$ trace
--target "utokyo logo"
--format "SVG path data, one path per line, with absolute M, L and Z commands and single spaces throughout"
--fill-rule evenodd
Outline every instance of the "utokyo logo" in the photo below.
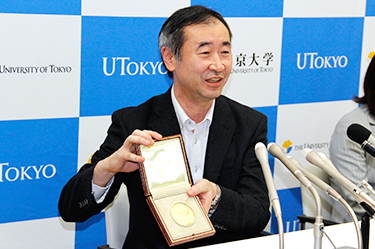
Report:
M 372 59 L 373 59 L 375 55 L 375 51 L 371 51 L 368 56 L 367 59 L 369 63 L 370 63 Z
M 345 55 L 337 56 L 319 56 L 317 52 L 311 52 L 307 53 L 304 53 L 301 57 L 301 53 L 297 53 L 297 65 L 298 69 L 303 70 L 308 65 L 308 69 L 312 69 L 331 68 L 342 68 L 346 67 L 348 63 L 348 59 Z
M 116 64 L 120 65 L 120 76 L 128 75 L 132 76 L 137 75 L 154 75 L 159 74 L 163 75 L 168 73 L 167 72 L 164 67 L 162 62 L 159 61 L 155 62 L 139 62 L 131 61 L 130 57 L 113 57 L 108 61 L 108 57 L 103 57 L 103 73 L 107 76 L 111 76 L 115 73 L 116 69 Z
M 320 142 L 310 143 L 306 142 L 302 144 L 294 144 L 294 151 L 301 151 L 307 148 L 312 149 L 322 149 L 330 147 L 328 142 Z M 282 149 L 285 154 L 286 154 L 290 153 L 293 147 L 292 145 L 293 143 L 289 140 L 285 140 L 282 146 Z
M 18 167 L 10 166 L 9 163 L 0 163 L 0 183 L 6 181 L 10 182 L 28 180 L 32 180 L 44 178 L 52 178 L 56 173 L 56 168 L 53 164 L 49 164 L 37 166 L 24 166 Z
M 284 142 L 282 146 L 282 149 L 285 154 L 289 153 L 292 149 L 292 142 L 289 140 L 288 140 Z

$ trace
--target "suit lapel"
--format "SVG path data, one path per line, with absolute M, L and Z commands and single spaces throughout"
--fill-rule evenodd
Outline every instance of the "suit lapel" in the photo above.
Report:
M 178 134 L 182 134 L 181 133 L 178 122 L 177 117 L 174 110 L 171 98 L 171 87 L 165 94 L 159 95 L 161 96 L 154 101 L 156 102 L 153 106 L 153 111 L 150 118 L 150 128 L 153 130 L 158 132 L 164 136 L 169 136 Z
M 216 99 L 213 120 L 210 129 L 206 153 L 205 165 L 204 174 L 204 178 L 214 182 L 218 179 L 226 155 L 232 139 L 236 124 L 232 116 L 231 111 L 229 107 L 225 101 L 224 97 L 220 97 Z

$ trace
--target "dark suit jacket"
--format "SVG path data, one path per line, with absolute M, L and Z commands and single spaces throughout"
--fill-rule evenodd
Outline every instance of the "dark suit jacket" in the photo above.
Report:
M 204 178 L 216 183 L 222 188 L 222 194 L 219 206 L 211 217 L 211 221 L 216 229 L 216 234 L 211 237 L 173 247 L 180 248 L 199 246 L 253 237 L 263 230 L 270 218 L 268 192 L 259 162 L 256 158 L 254 150 L 255 144 L 260 141 L 266 144 L 267 124 L 266 116 L 248 107 L 242 105 L 221 95 L 216 101 L 212 123 L 210 128 L 205 161 Z M 126 183 L 130 204 L 130 212 L 129 231 L 123 248 L 169 248 L 145 200 L 140 178 L 139 171 L 128 173 L 117 173 L 113 183 L 103 203 L 97 204 L 91 192 L 91 182 L 94 168 L 97 162 L 110 155 L 122 145 L 127 136 L 131 134 L 135 129 L 145 129 L 157 131 L 164 136 L 176 135 L 181 133 L 171 99 L 170 89 L 167 93 L 154 97 L 137 107 L 124 108 L 117 111 L 112 115 L 112 123 L 108 131 L 108 135 L 101 147 L 93 156 L 90 164 L 84 165 L 80 170 L 66 185 L 62 191 L 59 202 L 59 210 L 62 218 L 66 221 L 81 222 L 102 211 L 106 206 L 112 202 L 122 183 Z

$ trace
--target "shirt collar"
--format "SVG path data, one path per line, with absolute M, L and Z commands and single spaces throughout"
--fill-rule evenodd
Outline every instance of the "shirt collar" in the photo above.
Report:
M 182 130 L 183 125 L 186 121 L 191 120 L 184 110 L 183 109 L 176 98 L 174 92 L 174 85 L 172 85 L 171 94 L 172 102 L 179 124 L 179 125 Z M 216 99 L 214 99 L 214 100 L 204 119 L 201 123 L 205 122 L 207 119 L 209 122 L 210 125 L 212 121 L 214 108 Z

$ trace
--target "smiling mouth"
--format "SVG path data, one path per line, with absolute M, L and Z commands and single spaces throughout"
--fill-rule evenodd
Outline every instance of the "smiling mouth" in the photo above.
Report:
M 212 83 L 216 83 L 222 80 L 221 78 L 212 78 L 205 81 L 208 81 L 206 82 Z

